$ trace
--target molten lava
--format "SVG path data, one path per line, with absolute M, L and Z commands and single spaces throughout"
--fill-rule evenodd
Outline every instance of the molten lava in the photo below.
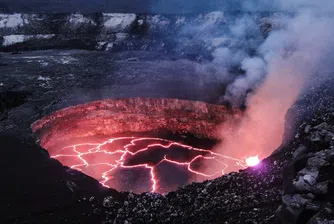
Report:
M 222 106 L 209 104 L 203 102 L 169 99 L 129 98 L 131 99 L 111 99 L 96 101 L 59 110 L 37 121 L 32 126 L 32 130 L 39 135 L 41 146 L 47 149 L 52 158 L 57 159 L 63 164 L 86 174 L 96 179 L 105 186 L 122 191 L 132 191 L 138 193 L 149 191 L 163 193 L 175 190 L 179 187 L 194 181 L 201 181 L 217 177 L 225 173 L 238 170 L 247 167 L 246 160 L 238 158 L 234 158 L 208 150 L 214 146 L 202 145 L 207 139 L 216 143 L 222 129 L 227 134 L 232 126 L 240 121 L 242 112 Z M 228 121 L 229 125 L 220 127 Z M 199 141 L 201 146 L 194 147 Z M 183 142 L 190 142 L 191 147 Z
M 223 174 L 228 170 L 235 170 L 235 167 L 245 168 L 244 161 L 212 152 L 208 150 L 200 149 L 179 143 L 163 139 L 155 138 L 121 137 L 117 138 L 111 138 L 100 143 L 84 143 L 71 145 L 61 148 L 58 154 L 51 155 L 51 157 L 57 159 L 65 165 L 83 172 L 91 176 L 100 181 L 104 186 L 113 188 L 124 191 L 132 191 L 140 193 L 147 191 L 165 193 L 172 190 L 191 181 L 202 181 L 206 179 L 217 177 Z M 219 163 L 218 170 L 203 171 L 202 162 L 209 159 L 213 163 Z M 166 171 L 172 179 L 166 178 Z
M 246 165 L 249 166 L 255 166 L 259 164 L 260 162 L 260 158 L 259 160 L 258 156 L 253 156 L 255 157 L 250 157 L 246 158 Z

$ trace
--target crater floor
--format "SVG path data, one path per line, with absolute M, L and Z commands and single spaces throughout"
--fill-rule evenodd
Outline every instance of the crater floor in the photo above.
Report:
M 130 98 L 128 99 L 111 99 L 96 101 L 63 109 L 46 116 L 32 124 L 32 128 L 39 136 L 41 146 L 47 149 L 52 158 L 56 159 L 64 165 L 80 171 L 98 180 L 102 185 L 121 191 L 132 191 L 136 193 L 149 192 L 166 193 L 193 181 L 200 181 L 216 178 L 227 172 L 235 171 L 246 167 L 245 158 L 235 158 L 215 152 L 211 149 L 220 137 L 220 127 L 225 123 L 231 125 L 236 124 L 242 115 L 240 111 L 222 106 L 193 101 L 164 98 L 155 99 L 149 98 Z M 203 148 L 194 147 L 200 142 Z

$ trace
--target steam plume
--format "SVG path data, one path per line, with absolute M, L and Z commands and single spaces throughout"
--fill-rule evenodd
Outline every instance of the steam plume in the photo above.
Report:
M 239 13 L 236 19 L 227 21 L 223 30 L 214 24 L 199 25 L 195 26 L 190 24 L 184 28 L 183 33 L 190 33 L 204 43 L 211 43 L 211 47 L 213 60 L 208 63 L 202 63 L 197 66 L 198 72 L 203 74 L 201 82 L 209 77 L 213 80 L 220 82 L 227 88 L 220 98 L 220 103 L 228 103 L 234 107 L 246 106 L 245 116 L 235 129 L 235 124 L 231 125 L 233 132 L 226 131 L 226 126 L 220 129 L 223 142 L 215 150 L 223 154 L 234 156 L 245 157 L 259 155 L 261 159 L 270 155 L 280 144 L 282 140 L 286 112 L 306 89 L 320 76 L 328 71 L 331 64 L 327 62 L 334 54 L 334 1 L 330 0 L 317 1 L 309 0 L 274 0 L 269 2 L 265 0 L 251 0 L 249 1 L 234 1 L 230 5 L 226 3 L 218 9 L 271 12 L 271 16 L 264 18 L 255 13 Z M 215 12 L 208 16 L 212 22 L 223 21 L 224 14 Z M 271 24 L 270 29 L 266 28 L 260 25 Z M 161 0 L 159 6 L 167 4 Z M 196 2 L 196 7 L 200 4 Z
M 246 94 L 245 90 L 249 87 L 258 86 L 252 94 L 248 96 L 246 100 L 247 108 L 246 115 L 236 132 L 226 138 L 225 142 L 215 149 L 229 155 L 249 156 L 258 155 L 262 158 L 271 154 L 280 144 L 282 140 L 285 114 L 302 92 L 306 84 L 311 85 L 310 80 L 316 75 L 320 75 L 325 72 L 329 65 L 326 62 L 326 58 L 330 57 L 334 52 L 334 43 L 333 39 L 334 31 L 334 18 L 328 14 L 328 6 L 334 6 L 332 2 L 327 5 L 313 4 L 308 5 L 309 1 L 299 1 L 289 2 L 281 1 L 282 8 L 290 4 L 295 8 L 301 7 L 293 16 L 284 16 L 274 18 L 273 22 L 279 26 L 271 32 L 262 45 L 257 49 L 258 57 L 249 59 L 247 57 L 242 63 L 243 68 L 246 72 L 244 77 L 236 79 L 233 83 L 228 86 L 226 94 L 224 98 L 232 101 L 234 105 L 239 105 L 238 97 Z

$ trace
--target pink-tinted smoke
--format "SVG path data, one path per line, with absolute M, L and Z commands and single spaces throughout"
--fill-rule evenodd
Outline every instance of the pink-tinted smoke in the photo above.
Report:
M 295 101 L 301 90 L 305 80 L 304 76 L 292 75 L 294 70 L 288 63 L 282 68 L 283 61 L 278 62 L 273 62 L 269 70 L 269 74 L 261 86 L 257 89 L 255 93 L 248 98 L 248 107 L 244 118 L 235 130 L 228 136 L 221 136 L 225 139 L 223 143 L 217 147 L 218 151 L 222 150 L 229 155 L 245 159 L 248 157 L 257 155 L 262 159 L 272 153 L 272 151 L 278 147 L 282 141 L 284 127 L 285 115 L 287 111 Z
M 247 100 L 247 108 L 244 119 L 228 134 L 223 130 L 220 129 L 223 142 L 214 149 L 218 152 L 245 159 L 249 157 L 258 155 L 260 159 L 267 157 L 281 144 L 284 130 L 286 112 L 291 107 L 302 92 L 306 84 L 311 86 L 310 77 L 314 77 L 318 73 L 323 73 L 326 69 L 324 62 L 334 51 L 332 46 L 334 46 L 333 40 L 334 32 L 332 28 L 334 23 L 333 17 L 312 12 L 307 10 L 301 12 L 295 16 L 285 18 L 278 22 L 282 26 L 272 32 L 258 50 L 265 63 L 265 77 L 252 94 L 248 95 Z M 230 86 L 230 92 L 238 93 L 240 80 L 238 80 Z M 261 72 L 248 72 L 253 68 L 247 68 L 245 81 L 247 78 L 247 74 L 261 74 Z

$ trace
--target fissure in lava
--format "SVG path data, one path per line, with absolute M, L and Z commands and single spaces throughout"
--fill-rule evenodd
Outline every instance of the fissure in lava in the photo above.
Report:
M 129 99 L 112 99 L 97 101 L 67 108 L 55 112 L 35 122 L 32 126 L 33 131 L 39 135 L 41 146 L 48 150 L 51 157 L 58 160 L 64 165 L 80 171 L 96 179 L 105 186 L 121 191 L 132 191 L 136 193 L 150 192 L 166 193 L 191 182 L 215 178 L 225 173 L 238 170 L 247 167 L 246 158 L 234 158 L 214 152 L 203 146 L 207 149 L 196 148 L 179 142 L 192 142 L 192 138 L 188 141 L 184 141 L 184 135 L 193 134 L 198 139 L 218 139 L 217 129 L 225 122 L 236 123 L 241 116 L 241 112 L 217 105 L 208 104 L 201 102 L 169 99 L 131 98 Z M 175 136 L 179 136 L 180 141 L 160 134 L 157 130 L 163 130 Z M 256 163 L 253 158 L 252 165 Z
M 212 152 L 208 150 L 200 149 L 179 143 L 163 139 L 155 138 L 121 137 L 117 138 L 111 138 L 100 143 L 84 143 L 67 146 L 61 149 L 59 154 L 51 155 L 65 165 L 83 172 L 93 177 L 98 180 L 105 186 L 124 191 L 145 192 L 149 191 L 162 193 L 166 193 L 192 181 L 199 181 L 220 176 L 228 170 L 235 170 L 236 167 L 243 168 L 247 167 L 243 160 L 233 158 Z M 203 160 L 209 160 L 213 163 L 220 163 L 217 167 L 225 167 L 219 170 L 206 170 L 203 166 Z

